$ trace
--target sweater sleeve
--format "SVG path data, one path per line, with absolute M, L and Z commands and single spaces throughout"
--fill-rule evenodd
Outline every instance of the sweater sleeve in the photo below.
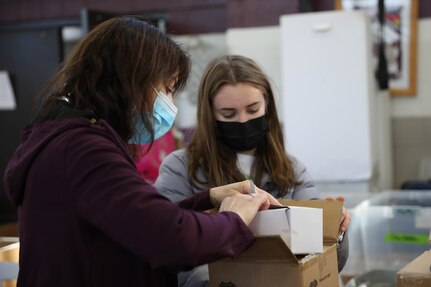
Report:
M 341 272 L 343 269 L 347 261 L 349 254 L 349 245 L 348 232 L 346 231 L 344 235 L 344 237 L 342 241 L 340 242 L 339 243 L 337 247 L 337 256 L 338 268 L 338 272 Z
M 320 199 L 320 195 L 313 181 L 311 176 L 308 172 L 307 169 L 303 163 L 296 159 L 293 159 L 294 166 L 294 170 L 296 178 L 301 184 L 295 187 L 290 198 L 294 199 L 299 200 Z
M 95 227 L 99 230 L 155 268 L 163 267 L 175 271 L 182 270 L 223 258 L 238 255 L 251 245 L 254 240 L 254 236 L 238 215 L 231 212 L 226 212 L 211 214 L 185 209 L 181 207 L 196 207 L 205 208 L 209 200 L 208 194 L 202 194 L 200 198 L 190 199 L 191 203 L 174 204 L 160 194 L 139 175 L 133 162 L 121 147 L 108 139 L 89 133 L 83 133 L 79 137 L 75 136 L 69 139 L 66 160 L 67 164 L 66 171 L 71 183 L 67 186 L 75 191 L 76 209 L 78 214 L 82 219 Z
M 192 197 L 195 193 L 187 174 L 188 170 L 188 163 L 185 154 L 185 150 L 177 150 L 167 156 L 160 166 L 159 173 L 158 177 L 154 185 L 157 190 L 164 196 L 170 200 L 176 202 Z
M 209 190 L 205 190 L 205 191 L 200 192 L 189 198 L 187 198 L 179 202 L 178 203 L 179 206 L 186 209 L 191 209 L 197 211 L 203 211 L 208 210 L 214 208 L 214 207 L 211 202 Z

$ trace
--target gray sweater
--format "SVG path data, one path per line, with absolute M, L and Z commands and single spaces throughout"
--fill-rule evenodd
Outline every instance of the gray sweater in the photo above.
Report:
M 188 177 L 188 160 L 186 152 L 183 148 L 175 151 L 167 156 L 160 167 L 159 174 L 155 186 L 161 194 L 165 196 L 174 202 L 177 202 L 190 197 L 199 192 L 208 188 L 208 186 L 202 186 L 198 188 L 194 187 Z M 293 159 L 295 176 L 302 184 L 296 187 L 282 198 L 285 199 L 294 199 L 301 200 L 316 199 L 320 198 L 319 193 L 315 187 L 310 176 L 305 167 L 300 161 Z M 266 176 L 259 187 L 277 197 L 277 191 L 269 176 Z M 203 181 L 206 181 L 202 172 L 198 171 L 198 178 Z

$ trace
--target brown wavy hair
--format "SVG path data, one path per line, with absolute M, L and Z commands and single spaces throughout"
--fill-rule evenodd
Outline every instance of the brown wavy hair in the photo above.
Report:
M 182 90 L 186 84 L 189 75 L 191 62 L 188 56 L 168 35 L 138 16 L 122 16 L 110 19 L 98 25 L 84 38 L 76 45 L 47 86 L 41 93 L 39 107 L 43 112 L 42 120 L 55 111 L 55 100 L 62 96 L 68 97 L 73 109 L 92 112 L 99 118 L 106 120 L 120 136 L 123 140 L 127 141 L 131 138 L 135 131 L 135 117 L 141 115 L 146 131 L 136 131 L 137 132 L 150 132 L 153 141 L 154 133 L 151 123 L 151 118 L 146 111 L 152 111 L 153 97 L 147 96 L 154 92 L 152 88 L 161 82 L 167 84 L 175 75 L 177 79 L 174 88 L 175 94 Z
M 291 187 L 299 184 L 295 178 L 292 161 L 285 151 L 282 129 L 278 117 L 273 93 L 268 78 L 254 61 L 246 57 L 235 55 L 230 55 L 215 59 L 207 67 L 200 84 L 198 98 L 197 126 L 193 136 L 187 148 L 189 163 L 188 175 L 195 187 L 206 185 L 213 187 L 246 179 L 237 167 L 237 159 L 236 152 L 230 149 L 216 138 L 216 124 L 213 111 L 213 104 L 214 98 L 220 89 L 226 85 L 235 85 L 239 83 L 249 84 L 261 91 L 264 96 L 266 105 L 265 118 L 269 127 L 269 131 L 259 143 L 255 152 L 256 159 L 252 167 L 253 179 L 257 185 L 261 185 L 264 173 L 271 176 L 280 196 L 285 195 Z M 207 182 L 203 182 L 197 178 L 198 169 L 203 172 Z

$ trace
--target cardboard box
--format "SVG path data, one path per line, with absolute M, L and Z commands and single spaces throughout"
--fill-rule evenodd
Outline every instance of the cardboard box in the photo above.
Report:
M 0 262 L 18 262 L 19 260 L 19 239 L 16 237 L 0 237 Z
M 297 206 L 291 206 L 290 208 L 274 209 L 262 211 L 259 212 L 249 226 L 255 236 L 263 236 L 280 235 L 293 254 L 323 253 L 323 224 L 322 209 L 318 208 L 301 207 Z
M 209 264 L 209 287 L 215 287 L 268 287 L 286 286 L 293 287 L 339 287 L 337 255 L 336 250 L 336 241 L 338 237 L 339 224 L 343 203 L 338 201 L 320 200 L 301 201 L 289 200 L 279 200 L 283 204 L 289 206 L 298 206 L 319 208 L 323 209 L 323 253 L 297 256 L 293 254 L 280 235 L 266 236 L 258 236 L 254 244 L 237 258 L 226 258 Z
M 397 273 L 397 287 L 427 287 L 431 286 L 431 270 L 430 272 L 431 264 L 431 251 L 425 251 L 424 253 L 409 263 L 404 267 Z

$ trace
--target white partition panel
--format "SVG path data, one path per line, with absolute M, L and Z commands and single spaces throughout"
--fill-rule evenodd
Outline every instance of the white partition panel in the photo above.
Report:
M 281 66 L 283 92 L 281 96 L 281 116 L 285 132 L 287 150 L 304 162 L 315 180 L 324 182 L 363 181 L 372 181 L 375 162 L 374 147 L 375 143 L 373 107 L 375 100 L 375 83 L 372 75 L 369 24 L 367 16 L 361 12 L 334 11 L 281 16 L 282 68 Z

